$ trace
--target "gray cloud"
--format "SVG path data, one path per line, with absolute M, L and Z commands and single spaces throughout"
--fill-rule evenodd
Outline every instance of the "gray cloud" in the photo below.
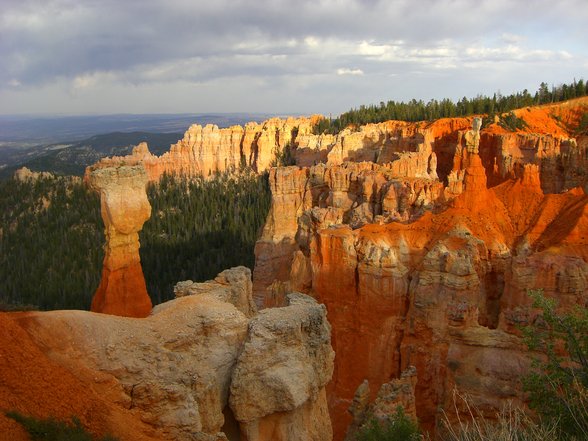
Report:
M 177 111 L 204 111 L 220 102 L 213 97 L 227 89 L 222 83 L 238 80 L 242 87 L 232 91 L 239 102 L 258 102 L 250 111 L 339 111 L 370 100 L 430 97 L 438 94 L 457 97 L 469 91 L 488 93 L 486 89 L 532 87 L 540 81 L 568 81 L 574 76 L 580 77 L 588 66 L 587 36 L 588 6 L 584 0 L 546 1 L 481 0 L 477 2 L 462 0 L 363 0 L 220 0 L 210 1 L 168 0 L 107 0 L 97 1 L 45 0 L 2 0 L 0 15 L 0 112 L 33 111 L 35 93 L 42 103 L 59 96 L 57 111 L 78 111 L 83 99 L 88 111 L 108 111 L 108 104 L 97 105 L 96 93 L 113 98 L 124 95 L 133 100 L 139 94 L 152 94 L 151 104 L 141 97 L 147 111 L 157 111 L 157 104 L 168 97 L 206 84 L 197 108 L 182 108 Z M 291 103 L 282 102 L 291 89 Z M 401 88 L 395 86 L 400 80 L 406 84 Z

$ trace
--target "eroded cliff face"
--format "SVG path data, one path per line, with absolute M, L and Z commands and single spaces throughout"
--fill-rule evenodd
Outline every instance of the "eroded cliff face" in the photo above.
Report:
M 27 377 L 34 383 L 31 390 L 42 389 L 38 397 L 20 390 L 30 388 L 22 376 L 9 374 L 2 369 L 0 409 L 14 409 L 41 417 L 54 416 L 66 419 L 77 415 L 95 433 L 111 433 L 125 439 L 150 440 L 238 440 L 273 441 L 277 440 L 326 441 L 331 439 L 331 427 L 324 388 L 332 373 L 334 355 L 330 345 L 330 330 L 325 307 L 304 294 L 291 294 L 284 306 L 257 314 L 252 310 L 251 273 L 247 268 L 239 267 L 223 272 L 213 281 L 200 284 L 187 282 L 177 287 L 181 297 L 155 307 L 151 316 L 141 320 L 82 311 L 61 311 L 0 314 L 0 322 L 13 332 L 2 338 L 3 366 L 20 373 L 33 356 L 44 370 L 41 378 Z M 1 414 L 0 426 L 6 429 L 5 435 L 20 434 L 16 424 L 12 424 Z M 54 393 L 63 395 L 63 401 L 47 398 Z M 29 355 L 24 356 L 18 345 L 23 345 Z M 43 397 L 43 404 L 37 407 L 36 399 Z
M 205 177 L 217 172 L 234 171 L 244 167 L 249 167 L 260 174 L 274 164 L 277 156 L 283 153 L 286 148 L 293 148 L 295 139 L 298 135 L 303 136 L 310 134 L 318 116 L 308 118 L 303 117 L 282 119 L 274 117 L 260 124 L 251 122 L 243 126 L 234 126 L 227 128 L 219 128 L 215 125 L 192 125 L 186 132 L 183 139 L 172 145 L 169 151 L 158 157 L 150 153 L 146 143 L 141 143 L 134 149 L 132 154 L 124 157 L 105 158 L 86 170 L 86 179 L 93 169 L 119 165 L 134 165 L 141 164 L 146 170 L 150 181 L 158 181 L 164 173 L 191 176 L 201 175 Z
M 372 162 L 393 167 L 396 174 L 412 178 L 438 178 L 450 187 L 455 179 L 451 172 L 456 170 L 454 159 L 465 132 L 471 127 L 473 118 L 444 118 L 431 122 L 412 123 L 392 121 L 346 129 L 337 134 L 313 134 L 313 128 L 320 116 L 307 118 L 272 118 L 260 124 L 256 123 L 219 129 L 216 125 L 192 125 L 179 142 L 171 146 L 170 151 L 158 157 L 151 154 L 146 143 L 139 144 L 130 156 L 106 158 L 86 170 L 86 181 L 92 169 L 111 166 L 143 164 L 150 181 L 158 181 L 163 173 L 207 176 L 216 172 L 238 170 L 242 167 L 248 167 L 259 173 L 268 170 L 287 149 L 298 166 L 309 167 L 319 164 L 339 165 L 345 162 Z M 588 179 L 582 171 L 588 164 L 586 135 L 580 136 L 576 131 L 583 113 L 588 110 L 588 98 L 580 98 L 566 102 L 516 110 L 515 114 L 527 124 L 526 128 L 512 132 L 494 123 L 482 130 L 480 142 L 480 155 L 491 187 L 517 176 L 524 164 L 532 163 L 540 166 L 541 186 L 545 193 L 557 193 L 579 186 L 588 186 Z
M 410 366 L 416 366 L 415 406 L 417 415 L 426 428 L 433 428 L 440 417 L 439 408 L 453 413 L 453 388 L 468 394 L 478 408 L 492 417 L 508 399 L 522 404 L 519 377 L 528 371 L 529 360 L 517 329 L 535 318 L 526 290 L 541 289 L 565 306 L 588 303 L 588 197 L 583 188 L 586 184 L 586 138 L 573 135 L 572 125 L 586 109 L 586 98 L 561 110 L 556 105 L 522 112 L 531 114 L 525 132 L 508 132 L 495 124 L 481 131 L 479 154 L 467 153 L 464 136 L 470 120 L 443 120 L 410 130 L 403 123 L 391 128 L 404 133 L 396 143 L 410 150 L 403 154 L 384 154 L 392 136 L 356 135 L 361 141 L 356 148 L 341 141 L 340 148 L 326 149 L 327 164 L 271 169 L 269 178 L 274 201 L 257 247 L 253 289 L 259 306 L 274 306 L 290 288 L 311 294 L 327 307 L 332 328 L 332 341 L 336 354 L 334 376 L 327 389 L 335 440 L 342 440 L 353 417 L 347 411 L 359 386 L 367 379 L 371 387 L 368 400 L 375 400 L 377 390 Z M 537 129 L 545 118 L 558 127 L 551 134 Z M 341 137 L 317 136 L 315 146 L 329 140 L 336 144 Z M 569 123 L 556 125 L 554 115 Z M 383 130 L 384 124 L 363 131 Z
M 146 317 L 151 311 L 152 304 L 148 294 L 140 261 L 138 233 L 151 214 L 151 207 L 146 195 L 147 175 L 144 168 L 140 165 L 98 168 L 89 175 L 89 185 L 100 194 L 101 206 L 101 213 L 105 228 L 106 244 L 101 282 L 93 298 L 91 310 L 96 312 L 133 317 Z
M 227 129 L 193 126 L 179 143 L 159 158 L 150 154 L 146 145 L 139 145 L 130 157 L 105 159 L 87 171 L 128 164 L 144 166 L 149 180 L 157 180 L 165 172 L 205 175 L 246 165 L 259 172 L 267 169 L 276 156 L 288 146 L 298 166 L 270 169 L 269 179 L 274 201 L 256 250 L 253 290 L 257 306 L 282 307 L 292 289 L 307 293 L 326 305 L 332 325 L 332 341 L 336 354 L 332 381 L 325 386 L 325 377 L 317 376 L 292 388 L 283 384 L 284 364 L 268 362 L 260 373 L 247 349 L 237 378 L 256 378 L 266 394 L 256 396 L 247 383 L 235 388 L 231 405 L 246 439 L 321 439 L 319 434 L 331 434 L 323 420 L 326 399 L 334 425 L 334 440 L 342 440 L 353 417 L 347 411 L 359 386 L 367 379 L 371 389 L 362 400 L 377 402 L 377 392 L 411 365 L 417 369 L 410 381 L 415 412 L 426 428 L 433 428 L 440 417 L 439 409 L 453 411 L 452 391 L 455 387 L 472 397 L 476 406 L 490 416 L 507 400 L 521 401 L 519 378 L 530 366 L 516 327 L 534 319 L 526 290 L 539 287 L 565 305 L 587 304 L 588 279 L 586 137 L 575 132 L 580 117 L 588 108 L 588 98 L 551 106 L 516 111 L 528 128 L 511 133 L 495 123 L 483 129 L 473 150 L 466 145 L 474 118 L 448 118 L 429 123 L 389 122 L 346 130 L 336 135 L 312 135 L 312 119 L 278 120 Z M 306 352 L 316 354 L 313 326 L 323 327 L 322 323 L 292 325 L 279 309 L 270 309 L 248 323 L 253 333 L 243 340 L 245 349 L 267 346 L 270 353 L 281 336 L 266 337 L 273 327 L 265 318 L 274 317 L 287 328 L 288 342 L 295 341 L 298 349 L 284 352 L 296 374 L 318 372 L 317 366 L 305 358 Z M 230 301 L 246 317 L 254 317 L 256 306 L 238 291 L 223 291 L 223 301 Z M 178 286 L 178 295 L 197 294 L 208 288 L 198 283 Z M 274 399 L 288 408 L 282 413 L 266 413 Z M 305 427 L 303 438 L 289 431 L 291 427 Z M 242 405 L 244 397 L 256 397 L 251 408 Z M 321 369 L 330 371 L 326 361 Z
M 517 176 L 524 164 L 534 164 L 539 166 L 541 187 L 544 193 L 560 193 L 578 186 L 587 186 L 588 180 L 585 172 L 587 165 L 587 148 L 585 138 L 578 129 L 582 115 L 588 112 L 588 98 L 580 98 L 566 102 L 516 110 L 514 114 L 526 124 L 525 128 L 514 132 L 508 131 L 496 124 L 492 124 L 482 132 L 480 153 L 487 173 L 489 185 L 493 186 Z

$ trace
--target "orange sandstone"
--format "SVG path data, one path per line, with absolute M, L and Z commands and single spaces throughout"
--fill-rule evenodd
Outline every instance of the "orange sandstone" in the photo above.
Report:
M 151 311 L 151 301 L 147 292 L 139 255 L 139 238 L 138 233 L 146 220 L 150 217 L 151 209 L 146 193 L 147 175 L 142 166 L 122 166 L 95 169 L 90 175 L 89 182 L 91 187 L 100 193 L 101 205 L 101 212 L 105 227 L 106 244 L 101 282 L 93 298 L 91 310 L 96 312 L 133 317 L 146 317 Z
M 471 123 L 471 119 L 448 119 L 428 124 L 382 123 L 332 137 L 317 137 L 314 145 L 321 148 L 330 165 L 318 164 L 308 168 L 290 167 L 269 172 L 273 201 L 263 233 L 256 246 L 255 290 L 258 304 L 274 305 L 276 292 L 290 288 L 310 293 L 327 306 L 336 356 L 333 381 L 326 387 L 336 440 L 342 440 L 352 417 L 347 411 L 359 386 L 369 380 L 372 401 L 378 388 L 398 376 L 410 365 L 416 366 L 415 408 L 425 427 L 432 429 L 440 418 L 440 407 L 451 413 L 453 388 L 466 392 L 489 418 L 508 400 L 523 404 L 519 379 L 530 366 L 517 326 L 533 320 L 527 290 L 541 288 L 564 306 L 587 303 L 588 284 L 588 197 L 585 192 L 588 141 L 573 128 L 588 105 L 588 99 L 519 111 L 534 116 L 525 131 L 509 132 L 492 126 L 481 131 L 479 155 L 466 152 L 464 136 Z M 544 119 L 557 117 L 568 122 L 553 130 L 537 130 Z M 436 175 L 445 181 L 445 188 L 432 172 L 431 159 L 436 158 Z M 302 139 L 311 147 L 313 134 Z
M 0 313 L 0 360 L 0 432 L 4 439 L 10 439 L 14 441 L 28 441 L 29 437 L 18 423 L 3 414 L 7 411 L 14 411 L 39 418 L 55 418 L 62 421 L 71 422 L 71 417 L 77 417 L 85 428 L 95 435 L 115 434 L 123 439 L 131 439 L 139 441 L 152 441 L 168 439 L 156 430 L 142 422 L 137 412 L 119 405 L 123 391 L 118 385 L 99 373 L 81 369 L 73 371 L 43 352 L 43 348 L 33 341 L 27 330 L 31 326 L 35 326 L 35 313 Z

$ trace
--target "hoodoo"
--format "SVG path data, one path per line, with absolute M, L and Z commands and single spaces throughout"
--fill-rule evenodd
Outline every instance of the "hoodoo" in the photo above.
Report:
M 139 238 L 138 233 L 151 214 L 151 207 L 146 195 L 147 175 L 143 166 L 102 167 L 91 172 L 89 182 L 91 187 L 100 193 L 101 213 L 105 228 L 106 244 L 101 282 L 93 298 L 91 311 L 130 317 L 145 317 L 151 312 L 152 304 L 147 291 L 139 254 Z
M 264 230 L 257 244 L 254 289 L 257 303 L 272 307 L 283 291 L 294 289 L 309 293 L 328 308 L 336 356 L 333 380 L 327 387 L 335 440 L 342 440 L 352 420 L 348 410 L 358 389 L 367 379 L 370 386 L 369 400 L 376 400 L 378 388 L 396 378 L 410 366 L 416 366 L 415 409 L 424 428 L 433 428 L 441 419 L 440 408 L 450 417 L 454 409 L 451 392 L 456 388 L 470 397 L 473 404 L 491 418 L 508 401 L 523 403 L 520 379 L 529 370 L 530 360 L 517 327 L 533 322 L 534 315 L 527 290 L 540 288 L 567 306 L 587 303 L 588 281 L 587 197 L 581 186 L 558 194 L 547 194 L 554 181 L 565 187 L 585 184 L 585 178 L 570 165 L 583 164 L 586 148 L 585 137 L 563 141 L 569 150 L 543 149 L 549 134 L 501 133 L 495 126 L 478 131 L 479 121 L 456 119 L 455 124 L 437 120 L 424 128 L 399 131 L 390 123 L 362 127 L 358 133 L 381 133 L 362 137 L 363 142 L 356 147 L 357 161 L 365 161 L 367 153 L 373 153 L 371 162 L 353 162 L 353 149 L 347 148 L 343 160 L 304 168 L 294 167 L 271 169 L 269 178 L 273 201 Z M 497 142 L 510 137 L 510 150 L 496 148 Z M 562 164 L 558 176 L 550 175 L 550 163 Z M 438 173 L 444 184 L 427 168 L 436 163 Z M 578 109 L 585 109 L 586 101 L 577 101 Z M 535 112 L 558 111 L 556 106 Z M 526 142 L 534 136 L 538 141 L 532 144 Z M 405 152 L 394 151 L 403 144 Z M 393 162 L 378 162 L 385 157 Z

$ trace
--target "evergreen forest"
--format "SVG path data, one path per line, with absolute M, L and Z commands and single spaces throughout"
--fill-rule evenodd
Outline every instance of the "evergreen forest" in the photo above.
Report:
M 141 259 L 148 289 L 154 304 L 173 298 L 173 285 L 182 280 L 204 281 L 211 279 L 225 269 L 240 265 L 254 269 L 254 246 L 269 210 L 271 199 L 267 176 L 244 173 L 239 175 L 219 174 L 213 179 L 188 179 L 164 175 L 158 184 L 150 184 L 147 194 L 152 206 L 152 216 L 145 224 L 140 234 L 141 250 Z
M 79 178 L 59 177 L 55 178 L 43 178 L 21 182 L 14 179 L 0 181 L 0 303 L 9 305 L 30 306 L 42 309 L 88 309 L 92 294 L 100 280 L 103 252 L 104 235 L 98 195 L 86 189 Z
M 0 309 L 89 309 L 92 297 L 99 283 L 102 268 L 104 236 L 98 195 L 87 189 L 79 177 L 55 177 L 21 182 L 13 179 L 0 181 Z M 254 260 L 253 249 L 257 236 L 269 209 L 271 198 L 266 175 L 243 174 L 234 176 L 218 175 L 212 179 L 188 179 L 165 176 L 158 185 L 153 184 L 148 187 L 148 195 L 152 208 L 152 216 L 140 233 L 142 262 L 148 289 L 154 304 L 173 298 L 173 284 L 182 280 L 204 281 L 212 278 L 221 271 L 232 266 L 243 265 L 253 268 Z
M 427 121 L 448 117 L 460 117 L 480 114 L 493 115 L 505 113 L 522 107 L 546 104 L 563 101 L 588 95 L 588 83 L 581 79 L 568 84 L 562 84 L 558 86 L 549 86 L 546 82 L 541 83 L 537 91 L 533 95 L 526 90 L 508 95 L 496 93 L 491 97 L 480 95 L 473 98 L 464 97 L 456 102 L 447 98 L 440 100 L 432 99 L 427 102 L 420 100 L 413 99 L 409 102 L 383 101 L 376 105 L 363 105 L 343 113 L 336 118 L 322 119 L 314 127 L 315 134 L 329 133 L 335 134 L 349 126 L 359 126 L 365 124 L 383 122 L 389 120 L 396 120 L 412 122 Z

